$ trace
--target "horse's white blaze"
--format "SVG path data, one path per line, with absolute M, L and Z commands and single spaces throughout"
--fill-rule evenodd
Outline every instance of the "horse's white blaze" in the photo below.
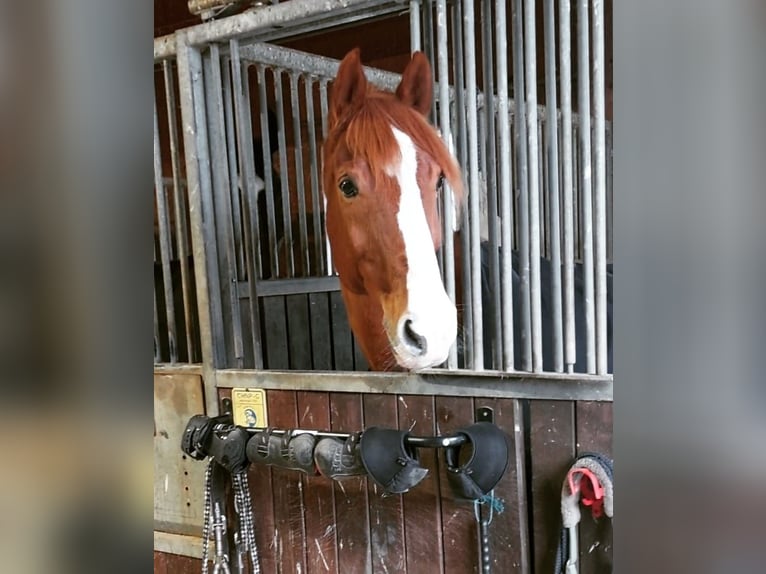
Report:
M 398 181 L 401 193 L 397 220 L 404 242 L 408 269 L 406 281 L 407 291 L 407 314 L 412 322 L 412 329 L 426 340 L 427 351 L 422 355 L 415 355 L 402 341 L 399 332 L 392 348 L 398 362 L 404 368 L 417 369 L 437 365 L 446 360 L 449 350 L 457 335 L 457 314 L 455 306 L 446 293 L 442 282 L 434 249 L 433 241 L 427 220 L 417 179 L 417 153 L 411 138 L 396 128 L 392 128 L 400 150 L 400 162 L 389 171 Z

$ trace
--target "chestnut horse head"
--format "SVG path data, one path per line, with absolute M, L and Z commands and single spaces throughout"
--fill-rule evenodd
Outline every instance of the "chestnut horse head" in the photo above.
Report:
M 357 49 L 347 54 L 341 64 L 331 90 L 328 133 L 323 149 L 323 188 L 327 201 L 327 230 L 351 327 L 370 365 L 374 370 L 419 369 L 437 365 L 445 361 L 457 334 L 457 310 L 444 289 L 435 253 L 443 241 L 437 203 L 446 179 L 454 192 L 457 206 L 462 198 L 461 174 L 456 161 L 436 131 L 427 121 L 432 99 L 432 78 L 430 65 L 424 53 L 416 52 L 407 66 L 395 94 L 380 91 L 367 84 Z

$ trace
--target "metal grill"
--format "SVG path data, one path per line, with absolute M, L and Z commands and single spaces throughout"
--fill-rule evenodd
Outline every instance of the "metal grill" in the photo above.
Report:
M 572 372 L 576 359 L 575 305 L 582 304 L 587 373 L 607 373 L 607 261 L 611 259 L 611 126 L 606 122 L 604 106 L 604 28 L 602 0 L 578 0 L 572 32 L 569 0 L 534 2 L 490 0 L 414 0 L 410 2 L 327 2 L 324 8 L 299 0 L 263 10 L 261 21 L 250 13 L 196 27 L 177 36 L 191 207 L 191 232 L 175 219 L 176 236 L 160 223 L 158 241 L 165 303 L 170 300 L 165 270 L 171 242 L 181 256 L 181 239 L 192 235 L 197 275 L 202 353 L 208 344 L 215 367 L 262 368 L 270 337 L 262 319 L 264 297 L 338 290 L 325 230 L 319 154 L 326 127 L 328 84 L 337 71 L 338 62 L 263 42 L 276 38 L 358 19 L 409 8 L 411 48 L 425 50 L 434 68 L 436 103 L 432 119 L 454 148 L 470 190 L 457 245 L 453 244 L 454 209 L 449 191 L 441 205 L 446 243 L 438 256 L 449 295 L 462 291 L 464 330 L 447 363 L 449 368 Z M 400 76 L 368 68 L 368 80 L 381 88 L 394 89 Z M 172 164 L 173 198 L 182 197 L 177 213 L 184 214 L 181 172 Z M 164 220 L 165 186 L 158 184 L 158 220 Z M 543 364 L 543 337 L 552 349 L 552 362 Z M 178 327 L 167 321 L 168 339 L 177 341 Z M 155 170 L 164 176 L 163 165 L 155 144 Z M 192 275 L 184 279 L 184 314 Z M 542 18 L 542 39 L 536 36 L 538 18 Z M 155 56 L 168 47 L 155 44 Z M 166 306 L 165 317 L 178 315 Z M 538 51 L 545 65 L 538 70 Z

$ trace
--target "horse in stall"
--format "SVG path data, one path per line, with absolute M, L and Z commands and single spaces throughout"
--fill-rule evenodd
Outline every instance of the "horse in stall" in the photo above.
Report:
M 423 53 L 415 51 L 394 94 L 375 89 L 366 80 L 357 49 L 348 53 L 341 63 L 330 93 L 328 133 L 323 149 L 322 185 L 327 202 L 327 231 L 351 327 L 372 370 L 415 370 L 443 364 L 458 334 L 458 309 L 445 292 L 435 255 L 442 243 L 441 226 L 437 205 L 445 180 L 452 187 L 458 209 L 464 196 L 461 172 L 456 160 L 426 117 L 431 109 L 433 83 L 430 64 Z M 543 369 L 552 371 L 551 261 L 541 258 L 543 333 Z M 577 355 L 576 372 L 585 372 L 585 351 L 583 273 L 582 265 L 575 265 L 575 308 Z M 608 364 L 612 371 L 612 266 L 608 270 Z M 516 317 L 520 316 L 520 283 L 518 253 L 513 254 L 513 292 Z M 482 288 L 484 301 L 490 302 L 487 262 L 490 247 L 482 243 Z M 518 322 L 514 326 L 516 368 L 520 370 L 522 334 Z M 487 304 L 484 308 L 485 334 L 492 314 L 500 312 Z M 485 345 L 485 360 L 489 358 L 489 345 Z

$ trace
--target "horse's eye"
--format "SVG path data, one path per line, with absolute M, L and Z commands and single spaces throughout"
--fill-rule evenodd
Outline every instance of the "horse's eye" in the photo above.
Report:
M 353 181 L 349 178 L 345 178 L 340 181 L 339 185 L 339 189 L 341 190 L 345 197 L 350 198 L 354 197 L 358 194 L 358 190 L 356 186 Z
M 436 191 L 440 193 L 442 192 L 444 187 L 445 177 L 443 173 L 441 173 L 437 181 L 436 187 Z

